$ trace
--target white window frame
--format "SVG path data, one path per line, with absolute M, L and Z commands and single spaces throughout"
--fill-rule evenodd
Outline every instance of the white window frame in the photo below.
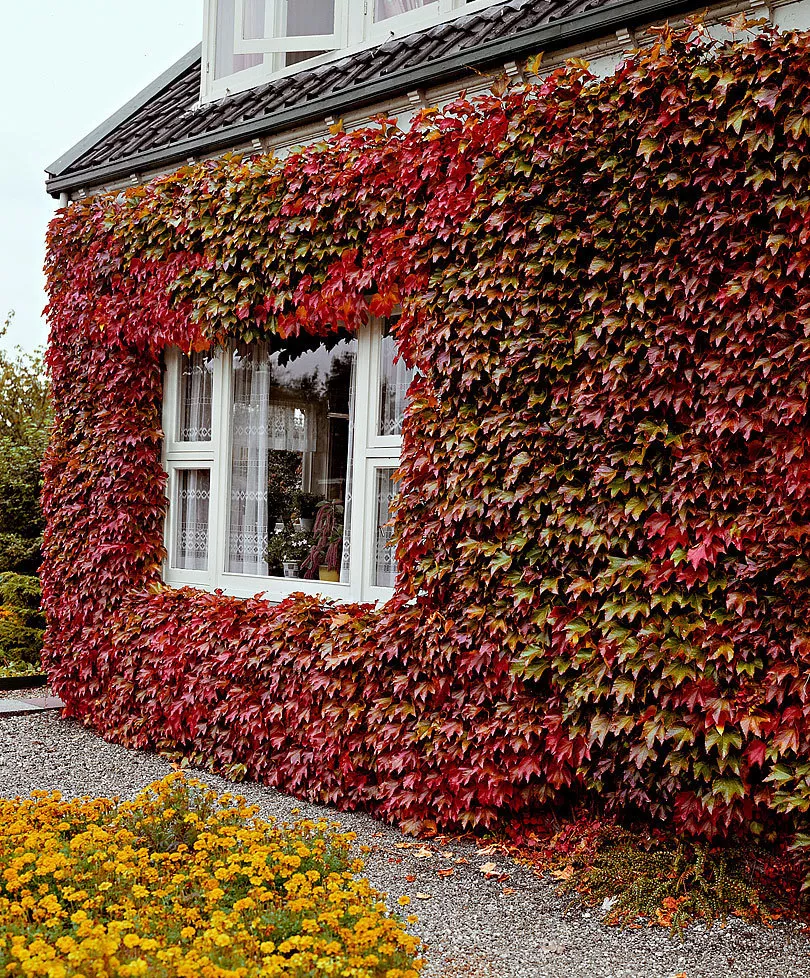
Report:
M 203 45 L 201 101 L 212 101 L 240 91 L 244 91 L 278 77 L 282 77 L 341 58 L 351 53 L 375 46 L 392 37 L 404 36 L 421 29 L 493 6 L 506 0 L 441 0 L 378 22 L 374 18 L 375 0 L 335 0 L 335 34 L 305 37 L 252 39 L 244 37 L 244 0 L 237 0 L 234 21 L 234 54 L 263 54 L 263 63 L 218 79 L 214 73 L 218 0 L 205 0 L 205 14 L 203 22 Z M 282 54 L 313 50 L 325 50 L 320 56 L 288 66 L 284 65 Z M 282 0 L 266 0 L 266 22 L 276 21 Z
M 380 398 L 380 346 L 383 321 L 375 319 L 358 331 L 355 381 L 354 434 L 352 448 L 352 498 L 349 533 L 350 551 L 348 579 L 343 582 L 253 576 L 226 572 L 231 466 L 230 441 L 232 398 L 231 350 L 218 350 L 214 355 L 211 442 L 181 442 L 177 440 L 180 400 L 180 350 L 168 350 L 165 359 L 163 411 L 163 462 L 167 475 L 167 512 L 163 534 L 167 553 L 163 568 L 163 582 L 174 587 L 191 586 L 206 590 L 220 589 L 239 598 L 260 594 L 270 601 L 280 601 L 296 591 L 343 601 L 388 601 L 394 589 L 375 585 L 376 524 L 375 481 L 378 468 L 399 467 L 402 439 L 397 436 L 379 436 L 377 432 Z M 174 567 L 176 536 L 176 473 L 181 469 L 207 469 L 211 470 L 211 496 L 209 504 L 209 547 L 207 572 Z
M 282 23 L 286 17 L 286 0 L 265 0 L 265 23 L 276 23 L 277 36 L 258 38 L 245 38 L 244 33 L 244 12 L 246 0 L 235 0 L 234 46 L 234 54 L 259 54 L 300 52 L 322 49 L 329 51 L 347 47 L 349 40 L 348 24 L 349 20 L 349 12 L 342 0 L 335 0 L 335 14 L 334 33 L 326 35 L 313 35 L 288 37 L 282 33 Z

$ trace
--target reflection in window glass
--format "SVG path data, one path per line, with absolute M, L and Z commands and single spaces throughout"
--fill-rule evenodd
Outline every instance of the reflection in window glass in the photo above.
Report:
M 212 428 L 212 401 L 214 360 L 210 354 L 197 352 L 190 355 L 182 355 L 180 370 L 180 391 L 179 420 L 176 440 L 182 442 L 205 442 L 211 440 Z
M 397 567 L 395 549 L 392 545 L 393 527 L 389 524 L 392 518 L 391 503 L 397 492 L 397 485 L 394 477 L 397 470 L 393 467 L 377 468 L 375 483 L 375 560 L 373 581 L 375 586 L 393 588 L 396 581 Z
M 332 35 L 335 31 L 335 0 L 288 0 L 286 10 L 286 26 L 283 37 L 303 37 L 317 35 Z M 287 66 L 300 63 L 323 54 L 323 51 L 314 50 L 299 52 L 288 52 L 285 56 L 285 62 Z
M 395 339 L 386 328 L 380 343 L 380 362 L 379 366 L 380 378 L 379 414 L 377 432 L 378 436 L 401 436 L 409 386 L 414 376 L 414 371 L 408 368 L 400 357 L 395 361 L 397 351 Z
M 245 38 L 263 38 L 265 34 L 265 0 L 217 0 L 214 69 L 214 79 L 223 78 L 245 69 L 263 64 L 263 56 L 259 54 L 234 54 L 235 20 L 235 6 L 237 2 L 243 4 L 243 33 Z
M 177 469 L 176 473 L 175 486 L 175 542 L 172 566 L 181 569 L 206 571 L 208 566 L 209 532 L 209 519 L 211 488 L 211 475 L 209 469 Z
M 375 0 L 375 21 L 379 22 L 401 14 L 427 6 L 439 0 Z
M 293 37 L 320 35 L 332 35 L 335 30 L 335 0 L 287 0 L 286 7 L 286 28 L 282 36 Z
M 338 581 L 347 579 L 343 563 L 351 436 L 352 382 L 356 358 L 356 340 L 346 338 L 329 348 L 315 340 L 300 348 L 272 353 L 263 344 L 239 348 L 232 356 L 231 475 L 227 568 L 230 573 Z

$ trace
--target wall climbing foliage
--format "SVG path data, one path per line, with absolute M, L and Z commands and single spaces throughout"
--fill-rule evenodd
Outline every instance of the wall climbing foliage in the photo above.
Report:
M 490 824 L 548 802 L 587 796 L 614 810 L 639 811 L 695 832 L 727 832 L 788 814 L 795 823 L 810 806 L 810 414 L 810 40 L 804 35 L 748 32 L 738 19 L 735 42 L 715 45 L 700 32 L 662 32 L 612 77 L 598 82 L 576 65 L 529 86 L 423 113 L 406 134 L 384 121 L 365 132 L 341 133 L 282 162 L 266 157 L 205 161 L 141 187 L 73 204 L 56 217 L 49 236 L 50 356 L 57 421 L 46 469 L 47 668 L 70 713 L 120 743 L 164 750 L 306 796 L 379 813 L 408 826 Z M 172 344 L 188 349 L 269 335 L 322 334 L 400 305 L 400 349 L 421 370 L 411 396 L 396 522 L 401 577 L 395 599 L 380 609 L 293 597 L 279 606 L 160 585 L 165 482 L 160 462 L 161 353 Z

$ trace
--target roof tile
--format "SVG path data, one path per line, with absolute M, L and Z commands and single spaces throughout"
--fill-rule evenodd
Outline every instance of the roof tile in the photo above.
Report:
M 209 104 L 198 106 L 201 61 L 194 62 L 169 82 L 164 89 L 61 171 L 60 176 L 75 174 L 116 161 L 122 161 L 152 150 L 167 148 L 188 138 L 215 133 L 233 123 L 261 118 L 277 111 L 333 94 L 350 93 L 353 87 L 376 79 L 389 78 L 404 70 L 460 52 L 472 50 L 486 42 L 509 37 L 566 17 L 611 5 L 610 0 L 505 0 L 496 6 L 427 28 L 405 37 L 391 39 L 372 49 L 361 51 L 336 61 L 299 72 Z

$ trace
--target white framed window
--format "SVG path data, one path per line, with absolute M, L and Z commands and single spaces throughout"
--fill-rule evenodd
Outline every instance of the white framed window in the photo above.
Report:
M 504 0 L 207 0 L 204 22 L 202 95 L 204 99 L 217 98 L 261 84 L 272 77 L 292 73 L 301 65 L 315 65 L 380 42 L 391 36 L 402 36 L 434 23 L 490 6 Z
M 390 506 L 396 491 L 407 393 L 413 374 L 399 358 L 389 322 L 375 320 L 356 335 L 336 335 L 327 339 L 299 338 L 277 348 L 259 343 L 232 346 L 214 353 L 167 353 L 164 393 L 164 462 L 168 474 L 164 580 L 174 586 L 190 585 L 245 596 L 261 593 L 275 601 L 297 590 L 347 600 L 387 600 L 392 594 L 398 568 L 391 543 Z

